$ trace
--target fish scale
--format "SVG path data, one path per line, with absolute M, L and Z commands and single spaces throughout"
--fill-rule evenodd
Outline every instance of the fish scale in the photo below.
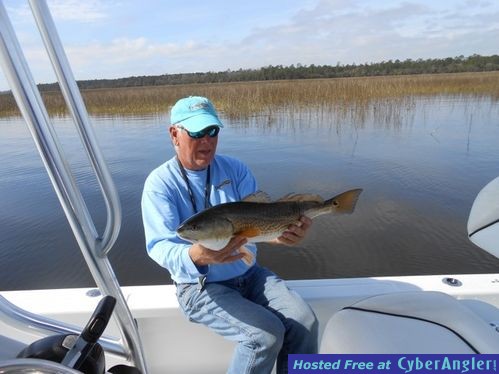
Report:
M 299 202 L 281 202 L 272 204 L 264 203 L 254 203 L 236 202 L 231 210 L 237 210 L 237 213 L 232 212 L 227 214 L 227 218 L 231 221 L 234 226 L 234 232 L 239 233 L 257 227 L 261 233 L 282 232 L 286 230 L 290 224 L 298 222 L 301 216 L 309 209 L 318 205 L 317 203 Z M 237 207 L 237 204 L 242 204 L 242 207 Z

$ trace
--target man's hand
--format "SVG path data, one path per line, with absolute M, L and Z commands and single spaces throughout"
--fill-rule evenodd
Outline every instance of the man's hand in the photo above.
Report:
M 312 220 L 305 216 L 301 216 L 298 223 L 290 225 L 287 230 L 279 237 L 273 241 L 274 243 L 287 245 L 289 246 L 293 246 L 297 244 L 302 241 L 305 237 L 308 230 L 312 224 Z
M 212 264 L 228 263 L 236 261 L 244 257 L 244 253 L 237 252 L 238 249 L 248 242 L 245 237 L 234 236 L 223 249 L 217 251 L 209 249 L 197 243 L 192 245 L 189 251 L 189 255 L 195 265 L 202 266 Z

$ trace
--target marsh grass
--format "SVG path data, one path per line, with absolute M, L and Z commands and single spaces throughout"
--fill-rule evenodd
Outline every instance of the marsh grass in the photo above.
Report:
M 307 109 L 348 114 L 353 111 L 362 116 L 362 111 L 366 108 L 373 110 L 380 105 L 407 105 L 407 98 L 426 96 L 459 96 L 488 97 L 494 100 L 499 100 L 499 72 L 441 74 L 423 75 L 371 77 L 304 80 L 245 82 L 162 86 L 84 90 L 82 94 L 89 113 L 93 115 L 114 116 L 157 114 L 166 114 L 173 103 L 180 98 L 191 95 L 208 96 L 225 116 L 232 119 L 242 119 L 254 116 L 270 116 L 277 111 L 285 111 L 292 112 Z M 67 115 L 67 110 L 60 92 L 44 92 L 42 96 L 50 115 L 61 116 Z M 11 94 L 1 94 L 0 99 L 0 116 L 4 117 L 20 115 Z

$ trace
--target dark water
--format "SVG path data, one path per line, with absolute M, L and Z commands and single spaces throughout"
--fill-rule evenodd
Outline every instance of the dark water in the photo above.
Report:
M 487 182 L 499 175 L 499 104 L 489 99 L 453 98 L 435 98 L 373 104 L 365 108 L 344 108 L 333 112 L 313 108 L 292 112 L 286 110 L 263 114 L 247 120 L 224 120 L 227 125 L 219 140 L 219 152 L 236 156 L 249 164 L 262 188 L 275 198 L 290 192 L 309 192 L 328 197 L 347 189 L 360 187 L 364 189 L 354 214 L 346 217 L 323 216 L 316 219 L 309 235 L 300 247 L 294 248 L 266 245 L 260 245 L 259 262 L 270 267 L 286 279 L 397 275 L 499 272 L 499 261 L 469 242 L 466 233 L 467 217 L 474 197 Z M 0 121 L 0 290 L 79 287 L 94 285 L 23 121 L 18 118 Z M 166 129 L 167 117 L 136 118 L 91 118 L 102 149 L 120 193 L 123 215 L 121 234 L 110 256 L 121 285 L 163 284 L 170 281 L 168 273 L 149 259 L 145 251 L 140 213 L 140 197 L 143 183 L 149 171 L 173 155 Z M 98 228 L 102 231 L 105 217 L 101 198 L 72 126 L 67 119 L 55 118 L 56 128 Z

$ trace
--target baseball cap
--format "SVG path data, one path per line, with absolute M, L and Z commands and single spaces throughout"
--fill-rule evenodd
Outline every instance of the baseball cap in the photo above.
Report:
M 205 97 L 195 96 L 191 96 L 178 100 L 171 109 L 170 120 L 171 118 L 171 125 L 175 125 L 179 124 L 187 130 L 193 132 L 200 131 L 209 126 L 215 125 L 222 128 L 223 126 L 211 101 Z

